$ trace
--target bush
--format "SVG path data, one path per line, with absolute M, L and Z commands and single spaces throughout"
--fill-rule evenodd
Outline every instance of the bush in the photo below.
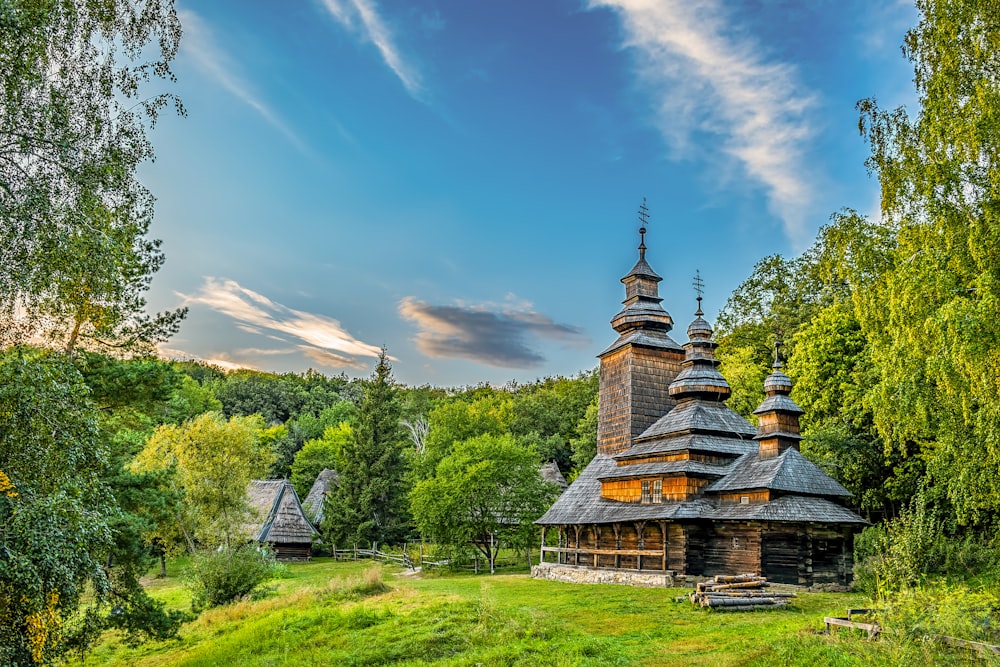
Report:
M 925 575 L 941 572 L 945 563 L 948 543 L 944 536 L 942 523 L 934 518 L 930 509 L 922 496 L 918 494 L 909 508 L 897 518 L 887 522 L 882 526 L 871 526 L 858 535 L 855 541 L 855 588 L 873 597 L 879 598 L 914 585 Z
M 192 564 L 192 581 L 193 599 L 192 604 L 195 609 L 223 605 L 258 592 L 261 586 L 279 573 L 279 567 L 271 553 L 255 544 L 246 544 L 231 549 L 221 548 L 217 551 L 205 552 L 195 557 Z

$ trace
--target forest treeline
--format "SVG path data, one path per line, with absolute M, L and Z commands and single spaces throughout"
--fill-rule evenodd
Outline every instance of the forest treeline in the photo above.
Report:
M 158 241 L 148 238 L 154 198 L 136 176 L 136 167 L 155 154 L 146 133 L 161 111 L 185 109 L 171 93 L 148 95 L 148 83 L 170 83 L 181 27 L 172 0 L 146 0 L 140 13 L 126 0 L 17 1 L 0 4 L 0 216 L 4 229 L 0 255 L 0 664 L 49 664 L 90 646 L 106 630 L 119 630 L 128 642 L 174 636 L 187 615 L 148 597 L 139 579 L 170 552 L 193 552 L 206 573 L 221 559 L 241 559 L 247 483 L 254 478 L 289 477 L 302 496 L 322 468 L 339 473 L 321 527 L 327 544 L 392 543 L 421 537 L 494 556 L 493 534 L 517 548 L 534 540 L 531 522 L 556 491 L 538 475 L 538 465 L 553 461 L 571 478 L 596 452 L 597 373 L 498 387 L 439 388 L 399 386 L 383 351 L 370 378 L 224 371 L 199 363 L 158 360 L 152 350 L 179 329 L 185 310 L 147 315 L 144 294 L 164 258 Z M 874 523 L 856 541 L 857 582 L 884 603 L 931 575 L 967 576 L 997 568 L 1000 487 L 1000 29 L 992 3 L 982 0 L 917 0 L 920 22 L 906 34 L 902 52 L 913 64 L 919 109 L 884 109 L 872 98 L 858 102 L 859 130 L 872 149 L 866 165 L 882 190 L 877 220 L 847 209 L 835 213 L 801 257 L 764 257 L 729 299 L 716 322 L 722 371 L 733 387 L 732 407 L 751 419 L 777 340 L 795 386 L 793 397 L 805 410 L 803 452 L 851 490 L 858 509 Z

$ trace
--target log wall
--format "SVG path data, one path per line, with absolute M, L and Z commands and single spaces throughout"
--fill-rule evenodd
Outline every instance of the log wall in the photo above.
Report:
M 708 576 L 750 573 L 757 575 L 761 574 L 761 528 L 759 524 L 718 523 L 713 526 L 710 534 L 706 537 L 704 553 L 705 564 L 703 574 Z

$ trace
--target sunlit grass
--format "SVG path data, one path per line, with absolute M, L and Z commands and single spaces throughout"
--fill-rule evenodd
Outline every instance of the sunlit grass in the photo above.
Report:
M 441 574 L 424 577 L 403 575 L 398 569 L 362 562 L 317 561 L 289 565 L 270 596 L 207 611 L 183 629 L 179 640 L 129 649 L 109 639 L 89 656 L 89 665 L 429 665 L 776 665 L 896 665 L 902 657 L 908 665 L 931 665 L 941 657 L 924 647 L 900 647 L 848 634 L 830 637 L 818 634 L 824 615 L 842 615 L 846 608 L 864 603 L 860 595 L 821 593 L 799 595 L 788 608 L 766 612 L 718 613 L 673 600 L 685 590 L 645 589 L 605 585 L 579 585 L 533 580 L 524 575 Z M 181 609 L 189 602 L 179 570 L 150 586 L 154 595 Z

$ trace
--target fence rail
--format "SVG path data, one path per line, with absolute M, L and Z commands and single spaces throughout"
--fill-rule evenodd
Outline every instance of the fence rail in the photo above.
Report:
M 333 548 L 330 553 L 335 560 L 349 560 L 354 561 L 366 559 L 382 562 L 393 562 L 409 569 L 422 568 L 447 567 L 472 570 L 478 573 L 484 568 L 488 569 L 488 564 L 484 559 L 477 557 L 468 562 L 457 562 L 452 559 L 433 560 L 424 557 L 422 547 L 416 558 L 410 555 L 405 546 L 401 553 L 390 553 L 379 550 L 376 544 L 376 548 L 364 548 L 356 547 L 348 549 L 341 549 Z M 515 559 L 502 561 L 498 559 L 495 563 L 495 568 L 523 566 L 524 561 Z

